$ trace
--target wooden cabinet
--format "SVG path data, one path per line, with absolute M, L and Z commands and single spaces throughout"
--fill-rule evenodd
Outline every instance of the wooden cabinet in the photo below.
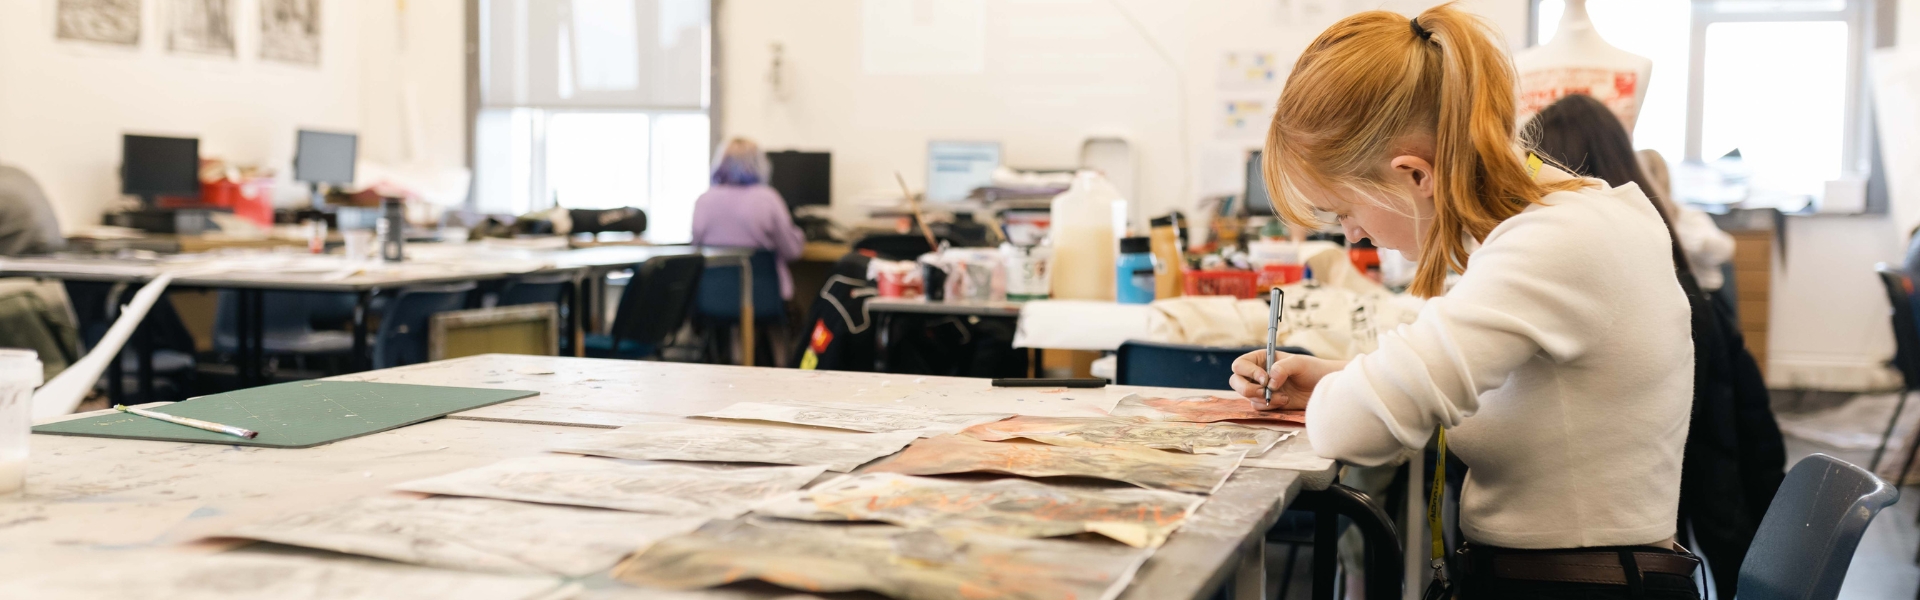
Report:
M 1734 274 L 1733 282 L 1740 328 L 1748 348 L 1764 374 L 1768 368 L 1767 346 L 1769 328 L 1771 277 L 1774 252 L 1774 232 L 1769 230 L 1754 231 L 1730 231 L 1736 243 L 1735 253 L 1732 262 Z

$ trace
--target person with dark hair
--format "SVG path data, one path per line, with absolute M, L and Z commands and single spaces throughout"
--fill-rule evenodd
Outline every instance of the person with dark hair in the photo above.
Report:
M 1693 410 L 1683 458 L 1678 531 L 1682 541 L 1708 558 L 1719 597 L 1733 598 L 1739 570 L 1760 522 L 1783 477 L 1785 458 L 1783 441 L 1771 410 L 1764 380 L 1735 323 L 1701 290 L 1684 256 L 1669 210 L 1660 210 L 1673 243 L 1675 273 L 1691 305 L 1695 363 Z M 1590 96 L 1573 95 L 1558 100 L 1533 117 L 1526 128 L 1537 154 L 1571 172 L 1604 180 L 1611 186 L 1636 185 L 1661 209 L 1655 190 L 1638 163 L 1627 131 L 1605 105 Z

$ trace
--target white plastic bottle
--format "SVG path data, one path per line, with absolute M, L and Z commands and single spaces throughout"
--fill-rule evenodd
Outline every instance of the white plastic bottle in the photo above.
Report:
M 1077 173 L 1069 189 L 1054 198 L 1051 207 L 1049 235 L 1052 241 L 1053 255 L 1051 269 L 1051 297 L 1057 299 L 1112 300 L 1115 294 L 1115 258 L 1117 241 L 1114 235 L 1112 206 L 1121 198 L 1117 189 L 1100 174 L 1092 170 Z
M 0 497 L 16 496 L 23 490 L 30 442 L 33 392 L 42 384 L 43 375 L 42 364 L 33 350 L 0 349 Z

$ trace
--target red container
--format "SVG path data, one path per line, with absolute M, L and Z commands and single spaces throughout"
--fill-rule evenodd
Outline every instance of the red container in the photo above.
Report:
M 1263 291 L 1270 288 L 1293 283 L 1304 278 L 1305 265 L 1267 265 L 1260 271 L 1257 283 L 1257 290 Z
M 1225 295 L 1246 299 L 1257 298 L 1263 289 L 1258 286 L 1259 273 L 1253 271 L 1233 270 L 1224 270 L 1202 271 L 1188 270 L 1185 279 L 1185 295 L 1192 296 Z

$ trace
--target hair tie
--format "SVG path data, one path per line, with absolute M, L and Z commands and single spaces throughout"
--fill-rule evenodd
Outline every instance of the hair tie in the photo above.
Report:
M 1430 41 L 1432 36 L 1432 32 L 1421 25 L 1418 21 L 1418 17 L 1412 17 L 1409 21 L 1413 33 L 1419 37 L 1424 41 Z

